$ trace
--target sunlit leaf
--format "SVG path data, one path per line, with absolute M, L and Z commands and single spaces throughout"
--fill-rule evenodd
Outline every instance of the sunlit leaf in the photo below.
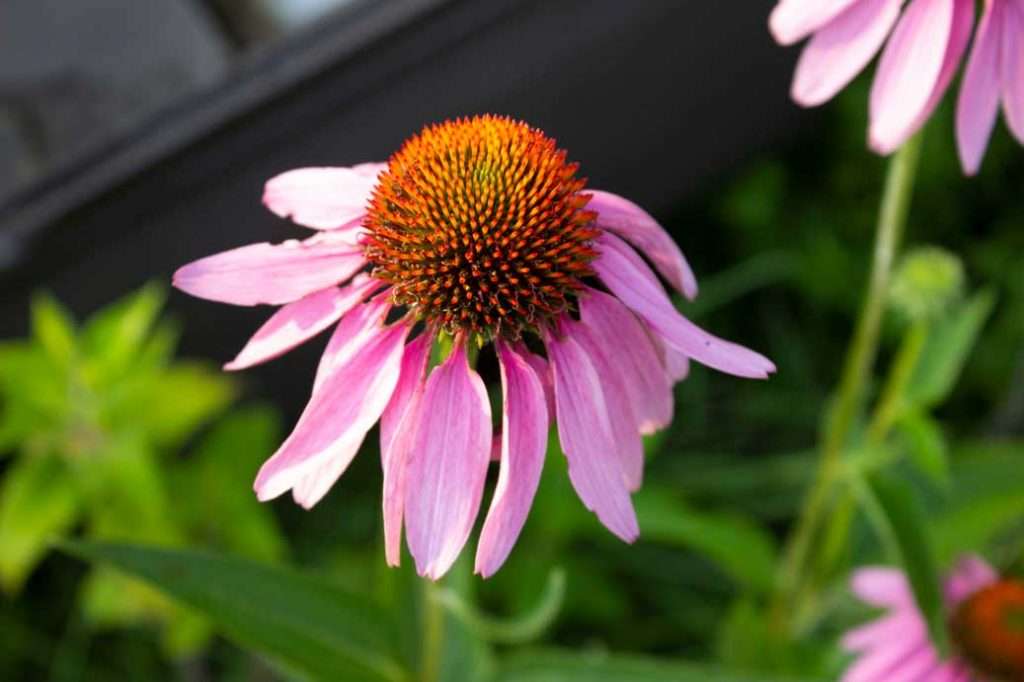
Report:
M 78 516 L 79 505 L 75 481 L 63 463 L 54 457 L 22 457 L 8 469 L 0 485 L 0 586 L 9 593 L 19 590 L 29 574 L 46 553 L 50 542 L 73 526 Z
M 68 312 L 58 301 L 48 294 L 38 294 L 33 297 L 31 305 L 31 320 L 33 336 L 52 361 L 64 367 L 70 363 L 75 352 L 76 342 L 75 322 Z
M 145 580 L 208 616 L 228 637 L 275 660 L 282 665 L 318 680 L 401 681 L 410 679 L 400 664 L 394 644 L 394 631 L 384 612 L 372 602 L 326 582 L 288 570 L 276 568 L 233 557 L 183 550 L 171 550 L 102 543 L 69 542 L 63 548 L 84 559 L 110 565 Z
M 165 301 L 167 291 L 161 286 L 150 284 L 136 292 L 100 310 L 87 320 L 82 330 L 82 340 L 91 378 L 99 384 L 103 384 L 129 370 L 150 334 Z

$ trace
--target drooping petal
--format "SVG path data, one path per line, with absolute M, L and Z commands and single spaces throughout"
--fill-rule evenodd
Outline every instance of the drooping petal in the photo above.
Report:
M 362 268 L 366 262 L 361 249 L 349 244 L 328 242 L 314 238 L 300 242 L 293 240 L 281 244 L 259 243 L 237 248 L 199 259 L 178 269 L 173 278 L 173 285 L 187 293 L 200 298 L 243 306 L 262 304 L 280 305 L 292 302 L 346 280 Z
M 549 364 L 546 359 L 530 351 L 525 344 L 521 343 L 514 344 L 513 349 L 517 354 L 528 362 L 541 382 L 544 389 L 546 401 L 547 411 L 550 419 L 554 419 L 555 409 L 553 381 Z
M 849 667 L 841 678 L 841 682 L 888 682 L 895 679 L 891 676 L 891 671 L 903 661 L 924 646 L 930 646 L 930 642 L 925 637 L 904 636 L 891 641 L 887 646 L 875 648 L 858 659 L 853 665 Z
M 547 445 L 548 417 L 543 386 L 530 364 L 500 340 L 496 345 L 501 370 L 503 405 L 500 471 L 489 511 L 482 529 L 476 555 L 475 571 L 486 578 L 494 574 L 504 562 L 522 530 L 539 484 Z
M 254 486 L 261 502 L 274 498 L 304 481 L 309 473 L 327 471 L 332 482 L 342 473 L 356 453 L 367 432 L 379 418 L 389 401 L 399 377 L 404 341 L 410 329 L 407 325 L 397 324 L 389 327 L 377 327 L 374 333 L 365 335 L 365 342 L 335 367 L 314 390 L 311 398 L 292 433 L 260 470 Z M 312 486 L 306 480 L 305 488 L 308 492 Z
M 791 91 L 794 101 L 803 106 L 817 106 L 829 100 L 857 76 L 878 52 L 899 16 L 902 0 L 861 0 L 848 8 L 816 33 L 804 49 L 798 62 Z
M 283 306 L 258 330 L 234 360 L 224 365 L 224 369 L 231 371 L 244 369 L 275 358 L 315 336 L 335 322 L 376 288 L 381 286 L 380 282 L 361 276 L 345 287 L 325 289 Z
M 946 598 L 951 604 L 955 605 L 980 590 L 998 580 L 998 574 L 989 564 L 979 557 L 974 555 L 969 555 L 960 559 L 946 580 L 944 588 Z
M 853 575 L 851 581 L 851 587 L 854 593 L 863 601 L 874 606 L 883 607 L 898 607 L 913 604 L 913 596 L 905 576 L 902 572 L 896 569 L 883 567 L 868 567 L 857 570 Z
M 690 363 L 689 359 L 686 355 L 667 345 L 657 333 L 648 328 L 648 334 L 658 349 L 666 373 L 669 379 L 674 383 L 684 380 L 688 377 L 690 369 Z
M 1002 22 L 1002 89 L 1004 110 L 1009 129 L 1020 143 L 1024 145 L 1024 4 L 1018 0 L 1004 3 Z
M 640 433 L 649 434 L 667 426 L 673 415 L 673 397 L 668 375 L 663 366 L 656 347 L 650 338 L 641 322 L 615 298 L 597 290 L 589 289 L 580 299 L 580 312 L 582 321 L 593 331 L 603 346 L 614 349 L 614 355 L 621 369 L 627 399 L 633 408 Z
M 625 482 L 630 493 L 636 491 L 642 486 L 644 461 L 643 443 L 638 426 L 639 422 L 623 370 L 614 351 L 586 323 L 565 319 L 561 321 L 561 332 L 572 337 L 588 356 L 596 371 L 607 412 L 614 446 L 610 453 L 619 458 Z
M 570 336 L 557 336 L 549 332 L 544 338 L 553 373 L 559 440 L 568 460 L 570 480 L 584 505 L 595 514 L 608 529 L 626 542 L 633 542 L 639 535 L 637 519 L 615 450 L 616 445 L 601 384 L 595 364 L 580 344 Z
M 769 26 L 775 40 L 782 45 L 789 45 L 797 42 L 826 25 L 854 4 L 865 0 L 780 0 L 770 15 Z
M 291 219 L 298 224 L 315 229 L 331 230 L 340 228 L 360 219 L 365 215 L 371 192 L 377 181 L 377 174 L 387 165 L 371 163 L 352 167 L 316 167 L 295 169 L 276 176 L 266 183 L 263 197 L 264 205 L 278 216 Z
M 776 369 L 774 364 L 762 355 L 738 345 L 718 338 L 704 331 L 678 313 L 670 301 L 651 270 L 631 248 L 613 235 L 605 232 L 596 239 L 600 254 L 591 264 L 604 284 L 629 308 L 647 322 L 650 327 L 661 336 L 668 345 L 701 363 L 727 373 L 750 378 L 765 378 Z
M 870 141 L 872 149 L 879 153 L 888 154 L 900 146 L 913 134 L 936 90 L 943 68 L 953 29 L 955 0 L 912 0 L 897 25 L 882 55 L 871 91 L 870 102 Z
M 406 489 L 405 520 L 408 544 L 419 574 L 436 580 L 447 572 L 466 542 L 479 509 L 491 451 L 491 412 L 486 390 L 480 376 L 468 366 L 465 345 L 460 343 L 445 362 L 433 370 L 427 382 L 422 401 L 422 413 L 409 463 L 408 476 L 411 483 Z
M 386 560 L 389 566 L 399 566 L 401 551 L 401 535 L 408 461 L 411 454 L 420 415 L 420 409 L 425 383 L 425 371 L 432 344 L 432 336 L 425 332 L 408 344 L 404 352 L 399 381 L 388 405 L 382 415 L 380 425 L 380 441 L 383 475 L 383 491 L 382 502 Z
M 959 155 L 965 172 L 969 175 L 975 175 L 979 169 L 997 118 L 1000 98 L 1001 34 L 1003 19 L 1003 4 L 999 2 L 989 2 L 982 17 L 960 89 L 956 117 L 956 129 Z
M 364 347 L 369 340 L 378 334 L 391 307 L 391 303 L 386 296 L 382 295 L 356 306 L 344 316 L 332 335 L 320 359 L 314 381 L 313 390 L 314 394 L 335 369 L 349 360 Z
M 924 633 L 923 621 L 910 609 L 900 609 L 886 616 L 860 626 L 844 634 L 841 641 L 842 648 L 849 652 L 866 651 L 890 641 L 895 637 L 914 636 Z
M 598 212 L 597 226 L 614 232 L 634 245 L 652 262 L 662 276 L 675 288 L 692 300 L 699 293 L 696 277 L 676 243 L 660 224 L 648 213 L 631 201 L 615 194 L 597 190 L 588 190 L 592 197 L 586 209 Z

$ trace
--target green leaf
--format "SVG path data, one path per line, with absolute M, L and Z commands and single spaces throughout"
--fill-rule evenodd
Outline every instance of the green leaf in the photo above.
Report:
M 777 554 L 774 542 L 767 532 L 745 517 L 725 512 L 706 512 L 693 509 L 667 492 L 654 486 L 647 486 L 635 502 L 642 532 L 646 539 L 685 547 L 702 554 L 715 563 L 741 586 L 756 592 L 765 592 L 773 588 Z
M 582 653 L 552 650 L 542 650 L 519 653 L 505 660 L 495 682 L 577 682 L 581 680 L 588 682 L 797 682 L 792 678 L 788 678 L 750 673 L 730 672 L 706 665 L 633 656 L 610 655 L 605 653 Z
M 932 328 L 907 388 L 907 403 L 928 408 L 942 403 L 952 391 L 981 330 L 992 311 L 996 298 L 991 291 L 983 290 L 956 308 L 951 314 Z
M 932 639 L 940 652 L 947 653 L 949 649 L 939 572 L 927 517 L 922 504 L 911 486 L 907 482 L 878 473 L 867 479 L 858 488 L 867 513 L 889 550 L 904 568 L 913 591 L 916 603 L 928 626 Z
M 896 425 L 904 440 L 910 460 L 920 472 L 926 476 L 937 486 L 944 489 L 949 489 L 952 483 L 947 445 L 939 423 L 923 412 L 912 411 L 903 415 Z
M 97 312 L 85 324 L 82 331 L 83 346 L 91 378 L 98 383 L 104 383 L 119 376 L 131 368 L 150 334 L 165 301 L 166 293 L 164 287 L 154 284 L 149 284 L 133 294 Z
M 63 366 L 69 365 L 74 355 L 76 346 L 75 323 L 68 311 L 54 298 L 48 294 L 38 294 L 33 297 L 31 305 L 31 320 L 33 336 L 53 362 Z
M 393 625 L 377 605 L 327 582 L 284 569 L 275 568 L 242 559 L 193 551 L 160 549 L 104 543 L 67 542 L 63 549 L 84 559 L 111 565 L 122 571 L 145 580 L 208 616 L 228 637 L 271 658 L 287 668 L 319 680 L 398 681 L 409 680 L 395 652 Z
M 6 592 L 17 592 L 27 577 L 48 550 L 48 544 L 57 536 L 67 532 L 74 524 L 78 514 L 78 499 L 74 479 L 61 461 L 53 457 L 23 457 L 9 467 L 0 489 L 0 585 Z

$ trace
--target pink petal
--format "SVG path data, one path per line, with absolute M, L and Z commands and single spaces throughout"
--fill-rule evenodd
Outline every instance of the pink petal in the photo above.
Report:
M 403 356 L 399 381 L 388 405 L 381 417 L 380 428 L 381 455 L 383 472 L 383 495 L 382 499 L 386 562 L 391 566 L 400 565 L 402 523 L 408 462 L 411 454 L 420 415 L 420 407 L 425 385 L 425 372 L 432 345 L 433 336 L 424 332 L 407 346 Z
M 295 169 L 276 176 L 266 183 L 263 197 L 264 205 L 277 215 L 310 228 L 330 230 L 340 228 L 364 216 L 379 172 L 387 164 L 362 164 L 354 168 L 338 167 L 319 167 Z
M 1003 20 L 1002 2 L 989 2 L 980 22 L 959 94 L 956 122 L 958 149 L 964 172 L 971 176 L 978 172 L 997 117 L 1000 95 L 1000 59 L 1001 45 L 1000 36 Z
M 851 652 L 863 651 L 886 645 L 894 639 L 904 637 L 926 637 L 927 633 L 923 621 L 913 608 L 905 608 L 889 615 L 849 631 L 843 637 L 841 642 L 844 650 Z
M 937 651 L 926 645 L 904 659 L 892 669 L 892 680 L 905 680 L 909 682 L 937 682 L 942 679 L 943 669 L 951 671 L 956 670 L 951 664 L 940 662 Z
M 892 672 L 894 668 L 920 651 L 931 647 L 931 643 L 927 638 L 915 637 L 898 637 L 889 641 L 886 645 L 877 647 L 859 658 L 844 674 L 841 678 L 841 682 L 895 682 Z
M 559 440 L 568 460 L 570 480 L 584 505 L 596 514 L 601 522 L 616 535 L 627 542 L 633 542 L 639 535 L 638 524 L 616 451 L 616 445 L 601 384 L 595 364 L 583 347 L 571 336 L 560 336 L 549 333 L 544 338 L 553 373 Z
M 863 0 L 781 0 L 772 11 L 769 21 L 769 27 L 774 38 L 780 44 L 789 45 L 797 42 L 823 27 L 852 5 Z
M 898 148 L 915 132 L 940 80 L 953 26 L 955 0 L 912 0 L 896 27 L 882 55 L 871 92 L 870 103 L 870 140 L 872 149 L 879 153 L 888 154 Z
M 386 296 L 381 295 L 365 303 L 356 306 L 344 316 L 332 335 L 321 357 L 314 380 L 313 393 L 317 392 L 320 387 L 336 368 L 347 362 L 356 354 L 360 352 L 367 342 L 379 334 L 392 305 Z
M 871 605 L 879 607 L 898 607 L 914 604 L 912 592 L 904 574 L 897 569 L 881 567 L 869 567 L 857 570 L 853 575 L 851 581 L 852 591 L 862 600 Z
M 688 377 L 690 369 L 690 362 L 687 356 L 664 343 L 660 336 L 655 332 L 648 328 L 648 334 L 652 341 L 658 349 L 666 375 L 673 383 L 681 381 Z
M 406 489 L 406 521 L 407 541 L 419 574 L 436 580 L 443 576 L 455 561 L 470 533 L 479 509 L 491 451 L 491 413 L 486 389 L 478 374 L 469 367 L 464 345 L 459 344 L 446 361 L 433 370 L 427 382 L 422 402 L 422 415 L 409 464 L 408 477 L 414 483 Z
M 516 343 L 513 348 L 516 354 L 525 359 L 530 365 L 541 382 L 545 393 L 547 412 L 550 419 L 554 419 L 555 409 L 553 381 L 549 364 L 546 359 L 529 351 L 525 344 L 521 343 Z
M 1024 145 L 1024 4 L 1018 2 L 1005 2 L 1003 9 L 1002 44 L 1002 86 L 1004 111 L 1009 128 L 1019 142 Z
M 899 16 L 902 0 L 862 0 L 851 6 L 816 33 L 803 51 L 797 65 L 791 92 L 794 101 L 803 106 L 817 106 L 829 100 L 857 76 L 878 52 Z
M 642 486 L 644 460 L 643 444 L 638 425 L 639 421 L 631 401 L 626 379 L 615 353 L 604 338 L 600 337 L 582 321 L 578 323 L 566 318 L 561 322 L 560 331 L 575 340 L 590 358 L 598 377 L 614 444 L 610 453 L 619 458 L 627 490 L 634 492 Z
M 230 371 L 244 369 L 275 358 L 315 336 L 335 322 L 374 289 L 381 286 L 381 282 L 358 276 L 352 283 L 340 289 L 334 287 L 317 292 L 282 307 L 258 330 L 234 360 L 224 365 L 224 369 Z
M 653 217 L 634 203 L 620 196 L 597 190 L 588 190 L 592 197 L 586 209 L 598 212 L 597 226 L 614 232 L 634 245 L 652 262 L 660 274 L 675 288 L 692 300 L 699 293 L 696 277 L 679 248 L 671 237 Z
M 503 564 L 522 530 L 539 484 L 547 445 L 548 419 L 543 385 L 528 362 L 500 341 L 495 344 L 501 370 L 503 410 L 501 446 L 501 468 L 489 511 L 482 529 L 476 555 L 475 571 L 486 578 L 494 574 Z
M 968 555 L 960 559 L 947 579 L 945 585 L 945 592 L 947 600 L 954 606 L 978 591 L 998 580 L 998 575 L 994 569 L 981 558 L 975 555 Z
M 679 314 L 659 284 L 653 272 L 631 248 L 613 235 L 604 232 L 596 240 L 601 253 L 591 264 L 606 286 L 628 307 L 639 316 L 674 349 L 707 366 L 738 376 L 753 378 L 765 378 L 775 370 L 775 364 L 760 354 L 707 333 Z
M 333 370 L 314 391 L 311 398 L 292 433 L 279 449 L 261 468 L 254 485 L 260 501 L 271 499 L 300 484 L 309 496 L 299 495 L 299 501 L 307 506 L 316 497 L 307 478 L 309 474 L 323 475 L 328 488 L 345 469 L 358 450 L 367 432 L 378 419 L 388 403 L 399 377 L 404 341 L 409 329 L 408 325 L 394 325 L 390 327 L 378 327 L 373 335 L 368 335 L 361 347 Z
M 259 243 L 241 247 L 203 258 L 183 266 L 174 274 L 173 283 L 179 289 L 196 297 L 238 305 L 250 306 L 260 304 L 280 305 L 292 302 L 346 280 L 362 268 L 366 262 L 360 249 L 349 244 L 335 243 L 315 238 L 301 242 L 293 240 L 281 244 Z
M 655 345 L 651 340 L 643 325 L 628 309 L 612 296 L 593 289 L 587 289 L 586 294 L 580 297 L 581 320 L 591 329 L 604 347 L 616 349 L 612 358 L 621 369 L 626 398 L 633 408 L 640 433 L 649 434 L 667 426 L 673 415 L 673 396 L 671 386 Z

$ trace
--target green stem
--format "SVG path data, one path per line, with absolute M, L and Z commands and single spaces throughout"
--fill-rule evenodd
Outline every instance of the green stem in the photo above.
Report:
M 422 639 L 423 647 L 421 662 L 421 682 L 435 682 L 439 679 L 444 641 L 445 617 L 443 605 L 438 591 L 439 587 L 429 580 L 422 580 L 423 591 L 422 596 L 422 621 L 423 635 Z
M 903 339 L 889 375 L 887 382 L 877 406 L 867 432 L 867 439 L 870 444 L 882 444 L 894 423 L 901 417 L 906 406 L 904 400 L 907 386 L 916 367 L 927 338 L 928 328 L 926 323 L 919 321 L 912 325 Z
M 920 152 L 921 138 L 919 134 L 910 140 L 891 158 L 877 223 L 871 270 L 866 296 L 847 355 L 835 402 L 827 420 L 816 477 L 809 491 L 786 549 L 775 609 L 776 620 L 782 624 L 785 631 L 791 631 L 792 622 L 786 613 L 791 610 L 800 611 L 799 605 L 793 603 L 805 588 L 810 551 L 823 520 L 832 492 L 833 485 L 841 469 L 842 454 L 857 418 L 876 357 L 892 268 L 908 214 Z

